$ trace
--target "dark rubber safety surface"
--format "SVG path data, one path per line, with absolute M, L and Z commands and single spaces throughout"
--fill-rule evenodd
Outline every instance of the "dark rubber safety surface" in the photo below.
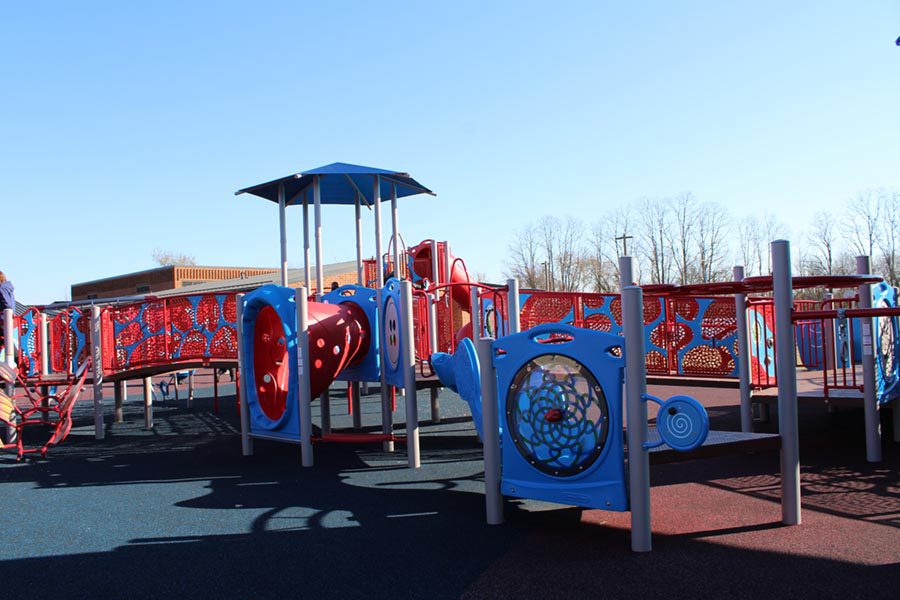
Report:
M 47 460 L 16 463 L 13 455 L 0 456 L 0 487 L 5 509 L 0 528 L 0 573 L 3 598 L 367 598 L 745 598 L 900 598 L 900 445 L 891 441 L 890 413 L 883 415 L 885 462 L 872 466 L 864 461 L 861 409 L 829 414 L 822 407 L 801 407 L 804 521 L 798 528 L 780 525 L 778 452 L 766 451 L 655 465 L 651 468 L 654 551 L 636 555 L 629 549 L 628 514 L 587 511 L 534 502 L 507 501 L 505 526 L 484 525 L 483 479 L 480 449 L 464 405 L 450 392 L 441 394 L 443 423 L 429 426 L 428 392 L 419 393 L 423 467 L 417 471 L 406 470 L 403 445 L 392 455 L 379 446 L 317 445 L 315 468 L 301 469 L 297 446 L 257 441 L 255 456 L 242 458 L 233 397 L 214 415 L 209 398 L 199 397 L 190 409 L 171 400 L 156 406 L 156 430 L 145 432 L 136 388 L 131 386 L 123 423 L 107 422 L 107 440 L 93 441 L 89 400 L 77 405 L 78 426 L 64 446 L 52 450 Z M 708 407 L 713 428 L 737 430 L 737 391 L 697 388 L 690 391 Z M 381 413 L 376 395 L 363 401 L 364 423 L 373 431 Z M 347 427 L 344 396 L 335 389 L 332 404 L 334 425 Z M 650 391 L 664 397 L 685 389 L 657 388 Z M 395 418 L 403 419 L 403 401 L 400 397 Z

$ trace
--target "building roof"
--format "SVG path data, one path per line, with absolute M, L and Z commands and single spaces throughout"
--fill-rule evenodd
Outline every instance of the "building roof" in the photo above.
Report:
M 241 267 L 219 266 L 189 265 L 165 265 L 157 267 L 128 273 L 126 273 L 71 284 L 72 287 L 81 286 L 122 279 L 128 277 L 153 273 L 179 268 L 213 269 L 218 270 L 232 269 L 237 270 L 260 270 L 265 268 L 259 267 Z M 272 270 L 277 272 L 277 268 Z
M 267 284 L 279 284 L 281 275 L 279 270 L 268 274 L 233 279 L 213 281 L 157 292 L 153 292 L 152 296 L 163 297 L 191 294 L 227 292 L 255 289 Z M 347 261 L 325 265 L 323 269 L 327 285 L 331 277 L 355 271 L 356 267 L 356 261 Z M 288 276 L 289 284 L 299 285 L 304 282 L 304 270 L 300 268 L 289 269 Z M 315 265 L 311 265 L 310 270 L 312 279 L 311 284 L 315 286 Z

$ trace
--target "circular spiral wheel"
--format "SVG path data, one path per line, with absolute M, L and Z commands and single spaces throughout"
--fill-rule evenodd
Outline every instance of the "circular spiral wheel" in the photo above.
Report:
M 593 374 L 578 361 L 562 355 L 544 354 L 533 359 L 518 370 L 508 392 L 506 403 L 506 425 L 518 451 L 530 464 L 543 473 L 563 477 L 577 475 L 593 464 L 603 451 L 609 431 L 609 412 L 605 395 Z

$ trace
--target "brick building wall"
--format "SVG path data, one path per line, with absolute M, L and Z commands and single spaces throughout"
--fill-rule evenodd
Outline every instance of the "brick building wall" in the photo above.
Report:
M 200 283 L 249 277 L 278 272 L 274 269 L 224 267 L 197 267 L 165 266 L 157 268 L 92 281 L 73 284 L 71 288 L 71 299 L 75 301 L 154 293 L 173 289 L 186 288 Z

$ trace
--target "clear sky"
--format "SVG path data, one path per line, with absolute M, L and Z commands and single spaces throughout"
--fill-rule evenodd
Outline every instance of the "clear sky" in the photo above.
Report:
M 500 276 L 511 231 L 544 214 L 576 215 L 589 222 L 617 204 L 690 190 L 701 200 L 720 201 L 738 215 L 772 211 L 794 228 L 821 207 L 837 210 L 856 192 L 867 187 L 900 186 L 900 57 L 900 2 L 850 2 L 524 2 L 508 2 L 4 2 L 0 11 L 0 201 L 4 230 L 0 267 L 15 282 L 20 302 L 43 303 L 68 297 L 69 284 L 151 267 L 154 247 L 192 254 L 207 265 L 276 266 L 278 258 L 276 205 L 250 196 L 233 197 L 236 189 L 336 161 L 407 171 L 439 194 L 401 200 L 401 230 L 408 241 L 446 238 L 474 272 Z M 352 208 L 332 207 L 326 211 L 324 253 L 328 262 L 353 258 Z M 299 209 L 289 212 L 291 266 L 299 265 Z M 372 253 L 371 217 L 366 216 L 366 241 Z

